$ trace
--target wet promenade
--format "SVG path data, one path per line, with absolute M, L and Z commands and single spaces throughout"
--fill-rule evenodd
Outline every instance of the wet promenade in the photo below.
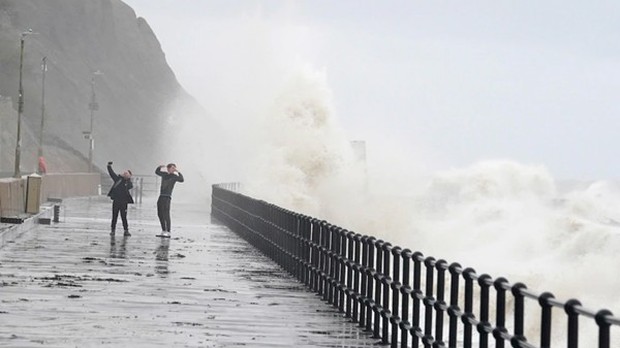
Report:
M 145 199 L 143 204 L 131 207 L 129 212 L 131 237 L 109 236 L 110 201 L 104 197 L 65 200 L 62 204 L 60 223 L 36 227 L 0 249 L 0 347 L 332 347 L 372 347 L 377 342 L 319 298 L 225 227 L 210 222 L 209 207 L 172 202 L 173 239 L 168 240 L 155 237 L 159 230 L 153 199 Z

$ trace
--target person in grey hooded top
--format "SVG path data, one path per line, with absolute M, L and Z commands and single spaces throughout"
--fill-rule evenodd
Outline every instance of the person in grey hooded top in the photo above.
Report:
M 171 226 L 170 209 L 173 187 L 178 182 L 184 182 L 184 177 L 177 169 L 175 163 L 170 163 L 167 165 L 161 165 L 156 168 L 155 174 L 161 177 L 160 194 L 157 203 L 157 208 L 158 216 L 162 230 L 162 237 L 170 237 Z M 166 171 L 163 171 L 162 168 L 166 168 Z

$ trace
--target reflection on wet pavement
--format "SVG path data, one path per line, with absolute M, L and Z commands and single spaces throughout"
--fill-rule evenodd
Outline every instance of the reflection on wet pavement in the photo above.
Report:
M 132 237 L 109 236 L 110 201 L 103 198 L 65 200 L 66 221 L 48 226 L 41 225 L 0 250 L 0 347 L 100 347 L 352 347 L 372 347 L 377 342 L 312 293 L 225 227 L 210 223 L 208 207 L 175 203 L 172 210 L 175 227 L 171 240 L 155 237 L 159 229 L 154 200 L 147 200 L 140 206 L 132 206 L 129 211 Z
M 110 236 L 110 250 L 109 257 L 112 258 L 125 258 L 126 256 L 126 242 L 128 237 L 121 236 L 115 237 L 117 236 Z
M 158 246 L 155 252 L 155 258 L 156 262 L 155 267 L 155 272 L 162 277 L 166 277 L 168 274 L 168 262 L 169 254 L 170 238 L 161 238 Z

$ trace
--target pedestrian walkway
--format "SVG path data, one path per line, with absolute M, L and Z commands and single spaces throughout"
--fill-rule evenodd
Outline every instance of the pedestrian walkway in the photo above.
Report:
M 0 249 L 0 347 L 332 347 L 374 347 L 377 341 L 344 318 L 334 309 L 225 227 L 210 222 L 208 205 L 193 205 L 172 202 L 172 240 L 154 237 L 160 230 L 156 216 L 154 199 L 146 199 L 142 205 L 131 206 L 129 213 L 131 237 L 109 236 L 110 200 L 102 197 L 65 200 L 58 224 L 40 225 Z

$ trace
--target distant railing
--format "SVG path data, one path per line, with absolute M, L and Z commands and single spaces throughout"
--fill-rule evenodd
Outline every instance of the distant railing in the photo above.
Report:
M 212 200 L 212 216 L 251 243 L 345 315 L 386 344 L 392 347 L 471 347 L 475 345 L 484 348 L 494 341 L 495 347 L 543 348 L 564 346 L 569 348 L 586 347 L 611 348 L 611 327 L 620 327 L 620 320 L 607 310 L 593 311 L 583 307 L 578 300 L 559 301 L 550 293 L 536 294 L 521 283 L 511 284 L 504 278 L 494 279 L 487 274 L 478 275 L 474 269 L 430 257 L 395 246 L 371 236 L 364 236 L 317 219 L 290 211 L 269 203 L 234 192 L 239 187 L 231 184 L 213 185 Z M 595 342 L 580 336 L 580 317 L 593 320 L 585 324 L 596 325 Z M 526 324 L 537 319 L 536 337 L 526 337 Z M 560 309 L 565 313 L 558 319 L 566 325 L 562 328 L 552 317 L 553 309 Z M 613 347 L 620 347 L 620 341 L 615 339 Z
M 139 204 L 143 202 L 143 198 L 145 194 L 149 195 L 150 194 L 154 195 L 158 193 L 160 182 L 160 177 L 155 175 L 144 175 L 136 174 L 132 176 L 132 181 L 133 187 L 130 191 L 135 203 Z M 111 187 L 113 182 L 109 175 L 106 173 L 101 175 L 101 194 L 106 195 Z

